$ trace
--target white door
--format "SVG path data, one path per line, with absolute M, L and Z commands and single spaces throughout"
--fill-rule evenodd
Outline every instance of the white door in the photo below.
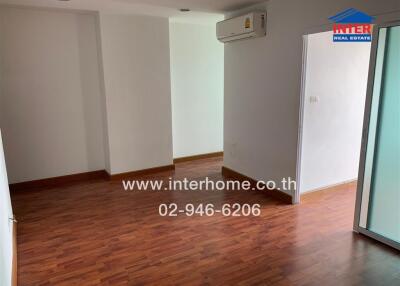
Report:
M 2 143 L 1 130 L 0 132 L 0 285 L 11 285 L 12 260 L 13 250 L 13 240 L 12 236 L 13 230 L 13 224 L 11 219 L 13 215 L 11 204 L 9 189 L 7 175 L 4 157 L 3 145 Z

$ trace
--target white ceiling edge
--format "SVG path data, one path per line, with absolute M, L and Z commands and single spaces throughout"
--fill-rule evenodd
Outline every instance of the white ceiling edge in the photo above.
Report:
M 246 14 L 247 13 L 255 11 L 266 11 L 268 7 L 269 3 L 268 4 L 269 0 L 263 2 L 249 6 L 246 7 L 241 9 L 229 12 L 228 11 L 225 15 L 227 19 L 230 18 L 235 17 Z M 267 17 L 268 19 L 268 14 Z
M 217 22 L 221 21 L 225 18 L 223 14 L 216 14 L 197 12 L 189 12 L 184 15 L 180 15 L 172 17 L 169 18 L 169 22 L 172 23 L 192 24 L 199 25 L 208 25 L 212 26 L 216 24 Z
M 194 11 L 186 12 L 181 12 L 177 9 L 170 8 L 152 5 L 138 4 L 106 0 L 88 0 L 76 2 L 77 1 L 70 1 L 66 2 L 54 0 L 0 0 L 0 5 L 4 5 L 10 7 L 54 9 L 64 9 L 70 11 L 89 11 L 98 12 L 106 14 L 140 15 L 144 15 L 170 18 L 170 21 L 175 22 L 186 23 L 211 25 L 223 19 L 223 15 L 216 13 L 210 13 Z

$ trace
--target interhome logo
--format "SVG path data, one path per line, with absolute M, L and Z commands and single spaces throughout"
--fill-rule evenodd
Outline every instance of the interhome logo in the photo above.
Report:
M 372 23 L 375 18 L 353 8 L 350 8 L 336 15 L 329 18 L 333 23 L 333 42 L 371 42 L 372 38 Z

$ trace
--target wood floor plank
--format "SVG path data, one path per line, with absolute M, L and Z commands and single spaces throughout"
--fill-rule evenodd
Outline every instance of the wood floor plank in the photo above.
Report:
M 65 187 L 32 191 L 19 191 L 12 194 L 14 210 L 18 219 L 18 285 L 220 285 L 400 285 L 400 256 L 398 252 L 361 235 L 353 234 L 352 229 L 355 195 L 355 183 L 305 195 L 301 205 L 287 205 L 260 192 L 244 191 L 159 191 L 124 191 L 120 182 L 94 180 Z M 212 203 L 219 206 L 225 203 L 258 203 L 262 206 L 261 217 L 224 217 L 220 214 L 210 217 L 159 217 L 158 204 L 173 202 L 180 204 L 193 203 Z M 167 179 L 171 176 L 175 178 L 201 179 L 207 176 L 215 180 L 221 179 L 221 157 L 176 164 L 176 170 L 144 176 L 149 179 Z

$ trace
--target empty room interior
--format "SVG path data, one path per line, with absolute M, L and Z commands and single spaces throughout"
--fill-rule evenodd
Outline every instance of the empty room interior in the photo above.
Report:
M 396 0 L 217 0 L 0 0 L 0 286 L 91 285 L 400 285 L 400 50 L 400 2 Z

